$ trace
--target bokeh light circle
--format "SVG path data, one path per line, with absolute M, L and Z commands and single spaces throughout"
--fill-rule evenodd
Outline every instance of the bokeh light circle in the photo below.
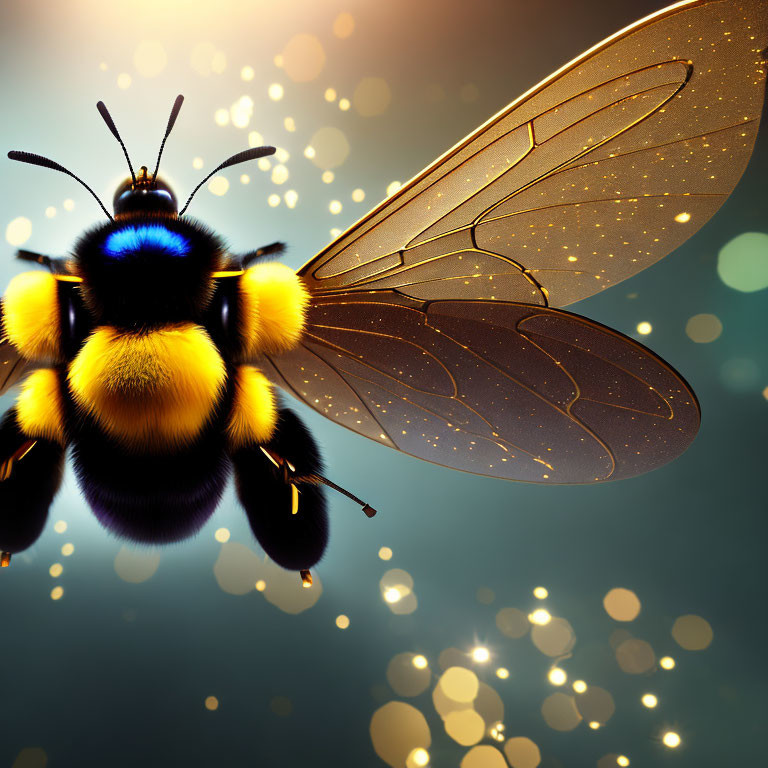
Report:
M 741 292 L 755 292 L 768 287 L 768 234 L 753 232 L 741 234 L 730 241 L 719 251 L 717 269 L 719 277 L 725 285 Z

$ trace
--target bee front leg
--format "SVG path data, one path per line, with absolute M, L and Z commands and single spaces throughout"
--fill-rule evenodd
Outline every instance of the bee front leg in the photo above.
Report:
M 47 439 L 30 437 L 20 426 L 17 410 L 16 406 L 7 412 L 0 423 L 0 566 L 10 565 L 11 554 L 25 550 L 35 542 L 43 530 L 51 503 L 59 488 L 63 472 L 65 447 L 59 442 Z
M 231 452 L 238 496 L 247 514 L 252 531 L 269 557 L 284 568 L 301 571 L 304 584 L 312 584 L 308 572 L 322 557 L 328 542 L 328 522 L 324 489 L 318 485 L 299 482 L 301 477 L 322 472 L 322 462 L 318 448 L 312 436 L 301 420 L 289 409 L 281 409 L 271 438 L 267 442 L 241 445 Z

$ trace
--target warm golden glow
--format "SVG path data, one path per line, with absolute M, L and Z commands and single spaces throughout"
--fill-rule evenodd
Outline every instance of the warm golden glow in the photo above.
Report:
M 262 579 L 260 579 L 255 582 L 255 589 L 260 592 L 263 592 L 266 588 L 266 582 Z
M 688 614 L 677 618 L 672 628 L 672 636 L 679 645 L 686 650 L 693 651 L 704 650 L 711 644 L 713 637 L 713 631 L 710 624 L 702 617 L 696 615 Z
M 500 667 L 496 670 L 496 674 L 498 678 L 503 680 L 508 679 L 510 674 L 508 668 Z
M 65 520 L 60 520 L 55 523 L 54 527 L 54 531 L 59 534 L 64 533 L 67 529 L 67 524 Z
M 675 748 L 679 746 L 681 742 L 681 739 L 678 733 L 671 731 L 669 731 L 664 733 L 662 737 L 662 741 L 664 745 L 670 748 Z
M 598 730 L 601 726 L 601 724 L 597 721 L 590 721 L 589 724 L 589 728 L 593 730 Z
M 339 629 L 345 629 L 349 627 L 350 623 L 349 619 L 346 615 L 342 614 L 337 616 L 335 621 L 336 625 Z
M 587 685 L 585 681 L 581 680 L 577 680 L 573 682 L 573 690 L 577 693 L 583 693 L 587 691 Z
M 657 697 L 653 694 L 644 694 L 641 699 L 643 705 L 648 708 L 655 708 L 658 703 Z
M 607 593 L 603 599 L 603 603 L 605 610 L 611 618 L 617 621 L 629 622 L 637 618 L 641 609 L 641 604 L 635 593 L 630 590 L 623 588 L 614 588 Z
M 333 215 L 341 213 L 342 209 L 342 203 L 337 200 L 333 200 L 329 205 L 329 210 Z
M 551 669 L 548 675 L 549 682 L 554 685 L 560 686 L 564 684 L 567 680 L 567 674 L 563 669 L 555 667 Z
M 425 656 L 421 655 L 417 655 L 413 657 L 412 662 L 413 666 L 419 669 L 425 669 L 428 665 L 428 661 Z
M 231 535 L 229 530 L 224 527 L 217 529 L 214 535 L 217 542 L 222 543 L 229 541 Z
M 268 95 L 270 99 L 274 101 L 278 101 L 282 99 L 284 95 L 284 89 L 282 85 L 277 83 L 269 85 L 268 91 Z
M 621 755 L 619 756 L 618 756 L 616 761 L 618 765 L 623 767 L 621 768 L 625 768 L 630 765 L 630 761 L 626 756 L 622 755 Z
M 417 748 L 409 754 L 407 762 L 411 762 L 415 766 L 422 768 L 428 765 L 429 761 L 429 754 L 425 748 Z
M 387 561 L 391 559 L 393 555 L 393 552 L 391 548 L 384 546 L 379 549 L 378 553 L 378 557 L 382 560 Z
M 479 686 L 479 681 L 476 675 L 472 671 L 462 667 L 453 666 L 446 670 L 439 680 L 438 685 L 446 696 L 456 702 L 468 703 L 473 701 L 478 694 Z
M 529 614 L 529 621 L 533 624 L 541 626 L 548 624 L 552 618 L 550 613 L 545 609 L 538 609 Z
M 385 601 L 389 603 L 395 603 L 399 601 L 402 596 L 399 589 L 396 587 L 390 587 L 385 591 L 384 596 Z
M 206 709 L 210 711 L 214 711 L 218 709 L 219 705 L 219 702 L 216 696 L 207 696 L 204 703 Z
M 662 668 L 666 670 L 672 670 L 675 666 L 675 661 L 672 657 L 666 656 L 660 659 L 659 663 Z
M 50 596 L 52 600 L 56 601 L 60 599 L 63 595 L 64 591 L 61 586 L 55 586 L 51 591 Z
M 674 217 L 674 220 L 678 223 L 687 223 L 691 218 L 691 214 L 687 212 L 681 212 Z
M 481 663 L 487 663 L 490 659 L 490 652 L 486 647 L 478 646 L 473 649 L 471 653 L 472 658 L 474 662 Z
M 70 543 L 66 543 L 61 547 L 61 552 L 63 556 L 70 556 L 74 551 L 74 545 Z
M 62 574 L 63 570 L 63 566 L 59 563 L 55 563 L 50 566 L 49 571 L 50 576 L 54 578 L 58 578 Z
M 533 595 L 538 599 L 546 599 L 548 596 L 548 590 L 544 587 L 540 586 L 533 589 Z
M 646 321 L 643 321 L 638 324 L 636 329 L 639 334 L 644 335 L 649 335 L 652 331 L 652 324 Z

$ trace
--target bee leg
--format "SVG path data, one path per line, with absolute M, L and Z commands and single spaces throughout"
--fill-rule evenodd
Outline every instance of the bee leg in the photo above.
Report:
M 9 565 L 11 554 L 25 550 L 35 542 L 41 533 L 47 519 L 49 507 L 60 486 L 64 464 L 64 446 L 57 442 L 44 439 L 31 439 L 21 430 L 17 418 L 16 408 L 12 408 L 5 415 L 0 423 L 0 566 Z
M 252 531 L 268 556 L 284 568 L 306 572 L 319 561 L 325 550 L 328 539 L 328 522 L 323 488 L 317 485 L 291 482 L 293 477 L 311 474 L 322 471 L 322 462 L 318 448 L 312 436 L 301 420 L 289 409 L 280 409 L 275 431 L 269 441 L 263 445 L 252 443 L 236 448 L 230 456 L 234 465 L 237 494 L 248 516 Z M 302 579 L 306 585 L 311 584 L 311 577 L 303 572 Z

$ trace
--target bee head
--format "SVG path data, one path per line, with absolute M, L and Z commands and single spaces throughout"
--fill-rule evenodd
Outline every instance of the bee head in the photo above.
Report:
M 176 196 L 170 186 L 161 178 L 154 176 L 150 178 L 146 166 L 142 166 L 135 180 L 128 178 L 118 186 L 113 199 L 113 208 L 115 217 L 139 213 L 160 213 L 178 216 L 178 204 Z

